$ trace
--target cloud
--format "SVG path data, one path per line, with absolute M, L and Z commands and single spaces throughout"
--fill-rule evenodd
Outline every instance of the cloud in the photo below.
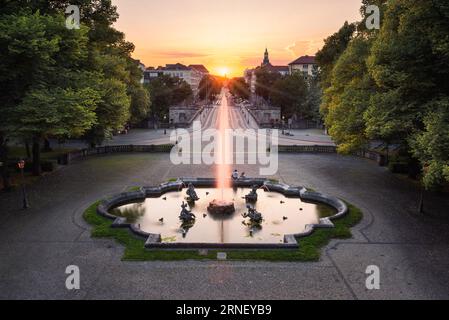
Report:
M 254 56 L 250 57 L 245 57 L 240 59 L 240 65 L 247 67 L 251 67 L 258 66 L 260 65 L 263 59 L 263 56 Z
M 297 57 L 305 55 L 314 55 L 321 48 L 323 44 L 323 40 L 300 40 L 291 44 L 286 47 L 286 50 L 290 52 L 293 57 Z
M 155 56 L 171 58 L 189 58 L 206 57 L 211 55 L 201 52 L 193 52 L 179 51 L 173 50 L 175 51 L 165 51 L 155 52 L 154 54 Z

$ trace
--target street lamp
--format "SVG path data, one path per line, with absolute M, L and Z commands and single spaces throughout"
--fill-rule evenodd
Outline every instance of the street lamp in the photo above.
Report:
M 164 126 L 165 126 L 167 118 L 167 115 L 164 115 Z M 164 135 L 168 134 L 167 133 L 167 129 L 165 127 L 164 129 Z
M 282 134 L 285 135 L 285 116 L 286 115 L 282 116 Z
M 22 183 L 22 187 L 23 205 L 23 209 L 27 209 L 30 207 L 28 202 L 27 195 L 25 187 L 25 181 L 24 174 L 25 162 L 24 160 L 20 160 L 18 163 L 18 168 L 19 168 L 21 172 Z

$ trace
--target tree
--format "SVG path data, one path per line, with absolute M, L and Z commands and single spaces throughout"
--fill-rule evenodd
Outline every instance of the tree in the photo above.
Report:
M 342 53 L 344 52 L 352 38 L 356 29 L 356 25 L 345 22 L 338 32 L 335 33 L 324 40 L 324 45 L 322 49 L 317 52 L 316 56 L 316 60 L 318 64 L 320 72 L 321 85 L 323 90 L 324 90 L 330 86 L 332 72 L 334 65 Z
M 182 79 L 179 78 L 175 78 L 173 84 L 171 103 L 174 104 L 178 104 L 183 102 L 193 97 L 193 92 L 190 86 L 187 82 Z
M 259 96 L 263 98 L 268 101 L 270 97 L 274 83 L 282 77 L 280 73 L 276 72 L 270 72 L 267 68 L 261 67 L 262 68 L 257 68 L 255 72 L 256 80 L 255 93 Z
M 61 137 L 79 137 L 92 127 L 96 120 L 95 109 L 99 100 L 98 92 L 88 88 L 81 90 L 64 89 L 60 88 L 48 89 L 45 88 L 41 89 L 33 89 L 27 93 L 21 104 L 18 105 L 14 111 L 15 115 L 14 117 L 19 125 L 18 132 L 20 136 L 31 137 L 33 144 L 33 173 L 39 175 L 41 171 L 40 164 L 40 144 L 43 138 L 50 136 Z
M 295 73 L 292 75 L 280 78 L 276 81 L 270 89 L 270 101 L 276 106 L 280 108 L 283 115 L 289 118 L 296 114 L 302 119 L 309 118 L 310 114 L 306 104 L 308 91 L 307 85 L 301 73 Z
M 376 84 L 377 90 L 365 115 L 368 137 L 386 140 L 392 139 L 401 145 L 404 150 L 414 149 L 414 154 L 418 155 L 424 165 L 431 163 L 430 171 L 424 179 L 426 186 L 431 187 L 433 182 L 437 183 L 443 180 L 434 178 L 437 171 L 441 178 L 444 170 L 436 163 L 442 163 L 435 152 L 424 151 L 422 141 L 426 141 L 437 132 L 433 128 L 443 128 L 440 124 L 436 123 L 435 106 L 439 107 L 437 113 L 445 118 L 443 111 L 449 90 L 449 41 L 447 30 L 449 30 L 449 8 L 446 1 L 436 0 L 429 3 L 425 1 L 408 1 L 400 0 L 387 3 L 381 30 L 373 45 L 372 51 L 368 61 L 369 71 Z M 430 160 L 429 155 L 435 155 L 435 161 Z M 435 141 L 439 141 L 438 136 L 434 136 Z
M 7 143 L 10 133 L 31 135 L 22 137 L 24 141 L 33 140 L 34 173 L 39 175 L 40 141 L 51 136 L 75 137 L 88 130 L 88 140 L 99 144 L 114 131 L 124 126 L 129 119 L 138 122 L 149 109 L 148 96 L 140 83 L 142 75 L 131 55 L 135 45 L 124 40 L 124 34 L 114 29 L 113 24 L 118 18 L 116 7 L 112 5 L 110 0 L 44 1 L 34 0 L 0 1 L 2 9 L 0 21 L 0 97 L 2 120 L 0 127 L 0 140 L 3 145 L 0 149 L 0 158 L 7 159 Z M 59 112 L 70 112 L 70 108 L 53 108 L 44 104 L 54 101 L 55 98 L 71 102 L 70 106 L 77 110 L 80 122 L 86 121 L 87 126 L 74 123 L 72 132 L 59 128 L 47 129 L 42 122 L 34 121 L 25 123 L 27 111 L 36 112 L 31 103 L 40 104 L 42 114 L 52 115 L 51 121 L 74 120 L 66 117 Z M 70 4 L 79 5 L 81 15 L 81 30 L 69 30 L 65 28 L 64 9 Z M 74 101 L 73 94 L 86 101 Z M 2 166 L 2 176 L 7 177 L 4 168 Z M 75 106 L 86 108 L 80 112 Z M 90 118 L 94 111 L 95 121 Z
M 424 129 L 420 131 L 411 137 L 410 142 L 413 154 L 419 159 L 424 169 L 423 183 L 427 189 L 437 188 L 449 182 L 449 98 L 447 97 L 441 99 L 432 101 L 430 106 L 428 106 L 429 112 L 424 118 Z
M 365 132 L 365 124 L 363 115 L 369 104 L 371 96 L 373 92 L 373 82 L 368 73 L 367 69 L 366 60 L 369 54 L 371 45 L 371 41 L 361 36 L 352 40 L 337 61 L 332 71 L 330 85 L 324 92 L 323 101 L 321 107 L 325 116 L 325 123 L 331 136 L 338 145 L 339 152 L 348 153 L 356 151 L 365 145 L 368 141 Z
M 122 129 L 129 119 L 130 118 L 129 107 L 131 102 L 126 90 L 126 84 L 125 84 L 117 79 L 112 78 L 103 80 L 100 85 L 101 99 L 97 105 L 96 112 L 97 121 L 96 123 L 87 134 L 87 139 L 90 143 L 92 147 L 102 143 L 105 138 L 109 138 L 113 135 L 114 131 Z
M 130 94 L 131 96 L 130 115 L 131 113 L 130 123 L 134 125 L 138 124 L 142 121 L 147 118 L 150 111 L 151 101 L 149 91 L 141 86 L 130 89 L 132 90 Z
M 243 77 L 237 77 L 239 78 L 234 78 L 230 80 L 229 85 L 230 93 L 234 95 L 235 97 L 240 98 L 246 100 L 248 100 L 250 96 L 250 89 L 248 84 Z
M 99 92 L 94 88 L 88 86 L 78 80 L 82 79 L 93 78 L 93 74 L 83 68 L 88 57 L 87 36 L 88 29 L 84 26 L 79 30 L 69 30 L 65 28 L 65 18 L 61 15 L 43 15 L 37 10 L 34 14 L 23 10 L 21 13 L 1 16 L 0 23 L 0 67 L 1 107 L 8 118 L 1 125 L 1 131 L 3 135 L 15 135 L 33 141 L 33 174 L 40 175 L 40 142 L 49 136 L 78 136 L 86 131 L 96 121 L 94 112 L 99 98 Z
M 205 75 L 200 82 L 199 87 L 199 98 L 202 100 L 208 99 L 209 101 L 213 101 L 216 97 L 216 96 L 220 94 L 222 86 L 223 86 L 223 81 L 217 77 L 212 75 Z
M 162 75 L 151 81 L 146 87 L 150 94 L 153 117 L 164 118 L 169 112 L 169 107 L 180 103 L 193 97 L 193 93 L 191 87 L 182 79 L 166 75 Z
M 318 77 L 312 77 L 308 82 L 308 91 L 305 104 L 305 110 L 307 110 L 308 117 L 313 120 L 321 123 L 322 119 L 320 112 L 320 108 L 322 101 L 322 96 L 323 94 L 320 86 Z

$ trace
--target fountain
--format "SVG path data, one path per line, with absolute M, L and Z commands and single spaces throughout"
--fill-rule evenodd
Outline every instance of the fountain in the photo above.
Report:
M 129 228 L 137 235 L 145 238 L 147 248 L 279 248 L 298 248 L 297 239 L 311 234 L 315 228 L 330 228 L 334 226 L 332 220 L 340 218 L 348 212 L 346 204 L 341 200 L 308 190 L 302 187 L 293 187 L 264 179 L 231 176 L 231 169 L 226 160 L 226 156 L 231 154 L 225 132 L 228 127 L 228 104 L 224 94 L 219 112 L 219 135 L 217 153 L 219 161 L 215 169 L 215 178 L 183 178 L 154 187 L 145 187 L 137 191 L 116 195 L 100 203 L 96 212 L 113 221 L 113 228 Z M 181 202 L 182 211 L 178 217 L 177 213 Z M 259 188 L 264 191 L 258 193 Z M 242 215 L 245 219 L 242 224 Z
M 231 171 L 230 167 L 226 162 L 226 157 L 230 151 L 228 141 L 226 141 L 226 130 L 229 126 L 228 117 L 228 104 L 226 95 L 222 95 L 222 101 L 219 112 L 219 129 L 218 148 L 217 148 L 219 163 L 216 168 L 217 188 L 221 190 L 221 199 L 215 199 L 209 203 L 208 212 L 217 215 L 229 215 L 235 212 L 234 201 L 224 200 L 224 190 L 231 187 Z
M 146 246 L 151 248 L 298 248 L 297 239 L 311 234 L 315 228 L 333 228 L 332 220 L 337 219 L 346 214 L 348 208 L 341 200 L 318 193 L 309 191 L 301 187 L 292 187 L 266 180 L 249 178 L 235 181 L 231 188 L 222 189 L 216 188 L 217 183 L 215 179 L 187 178 L 153 187 L 145 187 L 140 190 L 114 196 L 102 202 L 97 209 L 100 214 L 112 220 L 115 228 L 130 228 L 134 233 L 147 239 Z M 210 210 L 212 199 L 235 199 L 228 204 L 234 206 L 226 211 Z M 193 207 L 185 202 L 186 188 L 190 183 L 195 187 L 198 199 Z M 257 190 L 256 185 L 261 186 L 257 202 L 247 203 L 245 196 Z M 181 214 L 177 213 L 181 204 Z M 220 205 L 216 208 L 223 208 L 227 206 Z

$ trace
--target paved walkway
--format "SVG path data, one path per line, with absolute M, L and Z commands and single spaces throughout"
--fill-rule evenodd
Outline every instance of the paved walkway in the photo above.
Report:
M 287 299 L 315 298 L 334 299 L 370 299 L 449 298 L 449 242 L 448 224 L 434 218 L 419 216 L 415 212 L 419 192 L 407 182 L 397 178 L 368 160 L 334 155 L 280 155 L 280 169 L 276 178 L 293 185 L 304 185 L 348 200 L 364 210 L 366 218 L 353 230 L 354 240 L 334 241 L 323 250 L 322 259 L 316 263 L 218 262 L 121 262 L 123 247 L 108 239 L 90 239 L 90 228 L 80 216 L 87 206 L 101 197 L 121 191 L 130 186 L 155 185 L 173 177 L 184 176 L 213 177 L 211 168 L 202 166 L 172 166 L 166 154 L 133 154 L 96 157 L 75 163 L 44 177 L 30 188 L 31 210 L 20 211 L 20 192 L 0 194 L 0 298 L 52 299 L 56 298 L 69 299 L 109 298 L 116 299 L 186 299 Z M 79 266 L 81 271 L 81 290 L 74 292 L 65 290 L 65 267 L 73 264 Z M 365 287 L 366 267 L 375 264 L 381 269 L 381 291 L 367 291 Z M 257 166 L 239 166 L 238 170 L 247 172 L 247 176 L 258 176 Z M 430 211 L 441 214 L 449 208 L 428 207 Z M 428 205 L 435 205 L 439 201 L 433 201 Z

